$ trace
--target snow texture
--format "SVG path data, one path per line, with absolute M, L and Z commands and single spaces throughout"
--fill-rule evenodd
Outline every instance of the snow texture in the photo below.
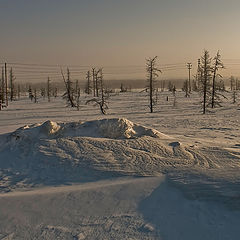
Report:
M 11 137 L 15 137 L 17 140 L 26 138 L 34 140 L 38 139 L 47 138 L 74 137 L 90 137 L 101 138 L 124 139 L 135 138 L 145 136 L 149 136 L 159 138 L 171 138 L 166 135 L 159 132 L 157 130 L 136 124 L 124 118 L 118 118 L 114 119 L 106 119 L 84 122 L 57 123 L 49 120 L 42 124 L 38 124 L 28 125 L 21 127 L 14 132 L 10 134 Z
M 167 94 L 161 99 L 161 109 L 153 115 L 145 114 L 142 105 L 137 108 L 137 103 L 144 101 L 140 93 L 126 93 L 125 97 L 116 95 L 110 104 L 115 105 L 116 112 L 110 112 L 107 119 L 98 118 L 94 112 L 84 108 L 79 112 L 63 108 L 61 100 L 56 98 L 55 103 L 43 102 L 36 110 L 37 106 L 22 99 L 23 105 L 15 101 L 9 108 L 1 112 L 0 137 L 0 239 L 137 239 L 190 240 L 194 239 L 219 240 L 239 240 L 240 198 L 240 174 L 239 111 L 236 107 L 227 105 L 208 116 L 203 116 L 194 110 L 197 104 L 197 96 L 186 99 L 180 98 L 185 103 L 175 109 L 163 102 Z M 118 104 L 122 101 L 127 110 Z

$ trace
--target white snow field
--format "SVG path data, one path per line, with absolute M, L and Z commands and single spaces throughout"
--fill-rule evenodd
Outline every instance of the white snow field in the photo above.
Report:
M 104 116 L 99 113 L 99 109 L 85 104 L 87 97 L 82 95 L 82 104 L 79 111 L 66 107 L 62 98 L 52 98 L 50 103 L 41 99 L 35 104 L 25 97 L 11 103 L 9 107 L 0 112 L 0 239 L 118 239 L 207 240 L 238 240 L 240 235 L 240 138 L 239 125 L 240 108 L 238 104 L 232 104 L 230 98 L 223 103 L 223 107 L 212 110 L 205 115 L 201 114 L 200 100 L 197 93 L 192 94 L 190 98 L 184 98 L 184 93 L 177 91 L 177 103 L 173 106 L 173 96 L 167 92 L 160 93 L 157 105 L 153 114 L 148 113 L 146 93 L 135 92 L 115 94 L 110 97 L 108 114 Z M 169 101 L 165 100 L 169 95 Z

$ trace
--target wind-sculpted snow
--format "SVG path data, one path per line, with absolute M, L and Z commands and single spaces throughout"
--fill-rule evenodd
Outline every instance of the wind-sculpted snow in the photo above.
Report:
M 140 125 L 123 118 L 116 118 L 112 119 L 106 119 L 84 122 L 58 123 L 51 121 L 47 121 L 42 124 L 34 124 L 29 126 L 27 125 L 18 129 L 9 136 L 19 140 L 28 138 L 36 142 L 36 139 L 50 138 L 73 137 L 89 137 L 102 138 L 121 139 L 138 138 L 136 137 L 148 136 L 165 139 L 170 137 L 168 136 L 157 131 L 157 130 Z
M 199 147 L 193 144 L 184 144 L 153 129 L 133 123 L 126 119 L 105 119 L 86 122 L 58 123 L 50 121 L 20 128 L 14 132 L 0 136 L 1 145 L 0 154 L 0 173 L 1 177 L 0 186 L 0 191 L 4 192 L 16 189 L 23 189 L 35 186 L 65 184 L 99 180 L 123 176 L 156 176 L 167 173 L 174 183 L 184 186 L 188 183 L 189 189 L 194 190 L 194 186 L 198 186 L 197 191 L 202 185 L 201 176 L 205 175 L 208 180 L 203 183 L 214 188 L 207 193 L 216 192 L 224 195 L 226 190 L 222 188 L 222 179 L 230 184 L 224 186 L 233 192 L 233 196 L 239 189 L 239 177 L 240 160 L 238 155 L 227 149 L 208 147 Z
M 177 104 L 173 107 L 173 99 L 166 90 L 160 94 L 154 114 L 147 113 L 147 97 L 136 92 L 116 94 L 110 99 L 107 117 L 112 119 L 95 120 L 103 118 L 90 106 L 81 105 L 80 111 L 70 108 L 64 108 L 62 98 L 58 97 L 50 102 L 40 99 L 41 104 L 31 102 L 26 98 L 11 102 L 8 108 L 1 111 L 0 132 L 8 134 L 0 135 L 0 239 L 120 239 L 153 239 L 216 240 L 239 240 L 240 198 L 240 181 L 239 106 L 226 102 L 223 108 L 217 108 L 205 115 L 201 115 L 198 94 L 193 92 L 190 98 L 185 98 L 182 92 L 176 92 Z M 130 120 L 122 119 L 123 116 Z

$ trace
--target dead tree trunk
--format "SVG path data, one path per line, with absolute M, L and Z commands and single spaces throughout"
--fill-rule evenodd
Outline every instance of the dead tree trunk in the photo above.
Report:
M 48 102 L 50 102 L 50 94 L 51 96 L 50 92 L 51 90 L 50 83 L 50 79 L 48 76 L 47 85 L 47 92 Z
M 66 80 L 62 70 L 61 68 L 61 72 L 63 79 L 63 80 L 65 84 L 66 91 L 64 95 L 65 97 L 66 95 L 67 102 L 69 102 L 71 107 L 76 107 L 75 103 L 74 102 L 73 96 L 72 85 L 70 78 L 70 72 L 68 68 L 67 69 L 67 80 Z
M 18 84 L 18 92 L 17 90 L 18 99 L 20 99 L 21 95 L 21 91 L 20 84 Z
M 37 91 L 38 90 L 34 89 L 34 102 L 37 103 Z
M 99 80 L 99 74 L 101 70 L 100 68 L 97 72 L 96 70 L 95 77 L 95 84 L 96 92 L 96 96 L 99 97 L 99 88 L 98 84 Z
M 211 59 L 207 50 L 205 50 L 202 59 L 202 66 L 201 66 L 203 73 L 202 90 L 203 88 L 203 114 L 207 113 L 206 112 L 207 102 L 207 98 L 209 95 L 209 84 L 211 76 L 212 70 L 211 63 Z
M 76 81 L 75 91 L 76 93 L 76 104 L 77 110 L 79 110 L 80 102 L 80 89 L 79 84 L 77 79 Z
M 86 85 L 85 92 L 86 93 L 89 95 L 91 93 L 91 89 L 90 76 L 90 71 L 88 71 L 86 75 L 87 83 Z
M 96 96 L 95 89 L 96 85 L 95 84 L 95 68 L 92 68 L 92 74 L 93 88 L 93 96 L 95 97 Z
M 153 113 L 153 109 L 154 101 L 153 97 L 155 89 L 154 82 L 155 84 L 155 78 L 158 77 L 158 72 L 161 72 L 161 70 L 156 67 L 156 62 L 157 56 L 153 57 L 155 58 L 151 58 L 147 59 L 146 65 L 146 69 L 148 74 L 148 84 L 147 88 L 149 91 L 149 104 L 150 112 Z
M 4 103 L 5 103 L 5 88 L 4 73 L 4 69 L 2 66 L 2 72 L 1 87 L 1 102 Z
M 99 71 L 99 85 L 100 89 L 101 97 L 97 98 L 89 99 L 91 100 L 86 101 L 86 105 L 87 104 L 93 103 L 94 105 L 98 105 L 102 114 L 106 114 L 106 110 L 108 109 L 107 101 L 106 103 L 107 96 L 105 96 L 105 93 L 103 81 L 103 73 L 101 68 Z
M 214 58 L 215 62 L 213 71 L 212 88 L 211 105 L 212 108 L 216 107 L 215 106 L 216 90 L 216 80 L 217 72 L 219 69 L 220 68 L 224 68 L 223 64 L 220 59 L 221 55 L 220 56 L 219 52 L 218 50 L 216 57 Z M 222 75 L 217 74 L 220 76 Z
M 5 87 L 6 101 L 6 106 L 8 106 L 8 88 L 7 73 L 7 65 L 5 62 Z
M 14 97 L 14 90 L 15 92 L 14 87 L 14 80 L 13 71 L 11 67 L 10 72 L 9 78 L 10 82 L 10 101 L 13 101 Z

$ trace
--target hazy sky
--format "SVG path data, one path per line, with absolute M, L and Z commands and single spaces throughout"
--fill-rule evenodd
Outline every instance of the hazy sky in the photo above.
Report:
M 240 17 L 240 0 L 234 0 L 77 0 L 0 0 L 0 27 L 1 31 L 0 62 L 41 63 L 47 64 L 112 66 L 145 65 L 145 58 L 157 55 L 159 59 L 159 64 L 184 63 L 191 62 L 195 65 L 203 50 L 207 48 L 213 56 L 219 48 L 228 68 L 224 74 L 240 75 L 240 33 L 239 29 Z M 165 72 L 165 77 L 184 76 L 185 70 Z

